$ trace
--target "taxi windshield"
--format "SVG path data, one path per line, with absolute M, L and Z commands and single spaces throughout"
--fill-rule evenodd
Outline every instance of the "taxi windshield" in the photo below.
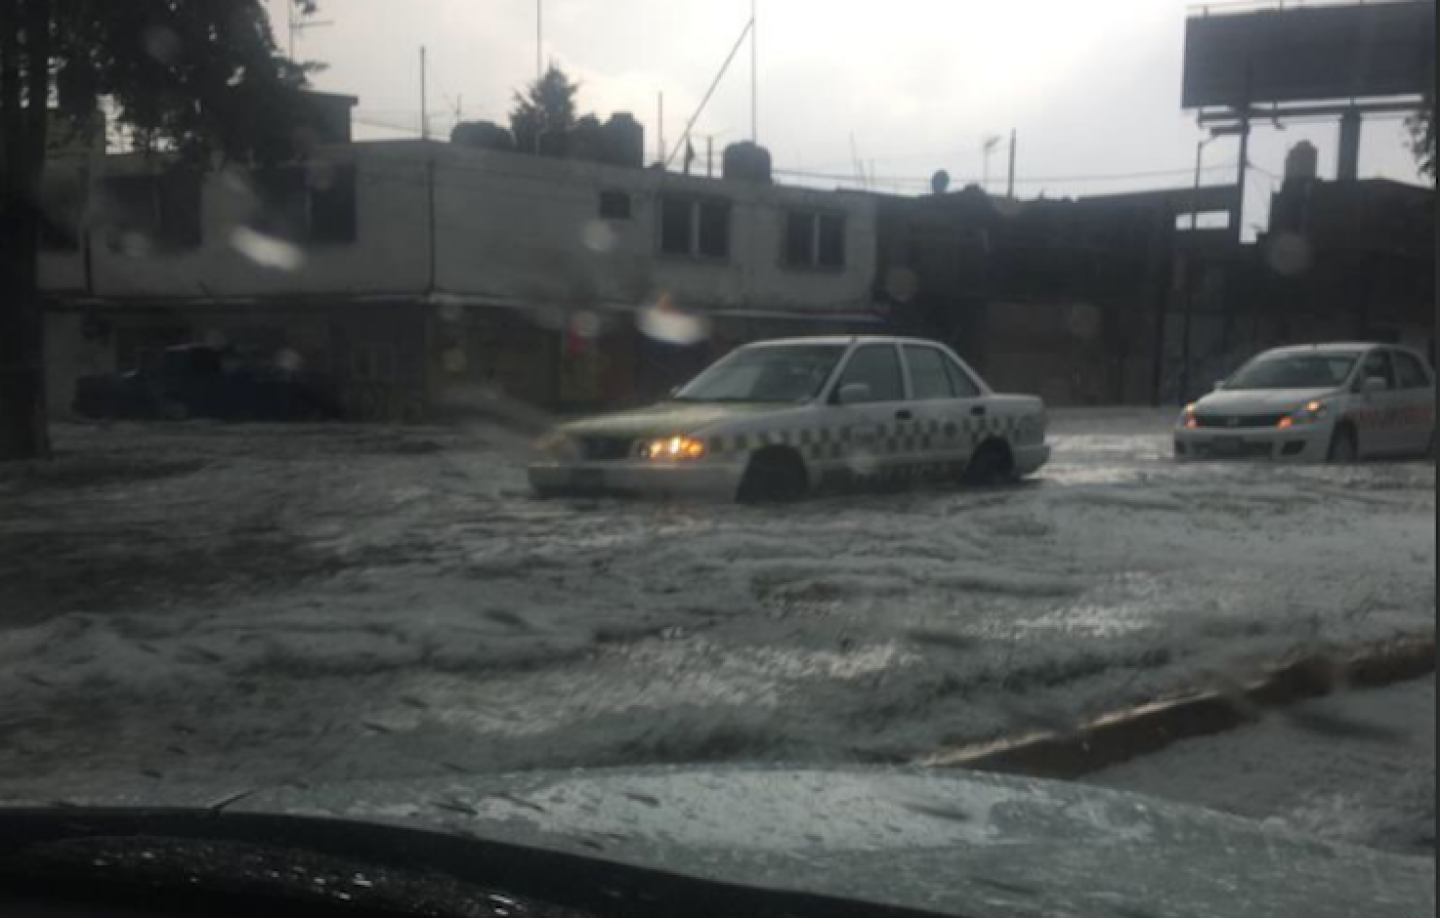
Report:
M 676 395 L 676 401 L 714 403 L 801 403 L 818 397 L 845 351 L 842 345 L 806 345 L 744 349 L 710 368 Z
M 1245 366 L 1227 381 L 1225 388 L 1229 390 L 1279 390 L 1337 388 L 1343 386 L 1353 370 L 1359 355 L 1351 352 L 1320 354 L 1292 355 L 1263 357 Z

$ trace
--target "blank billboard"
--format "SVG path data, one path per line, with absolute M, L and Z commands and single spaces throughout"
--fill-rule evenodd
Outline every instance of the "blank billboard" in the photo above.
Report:
M 1380 97 L 1419 94 L 1434 83 L 1435 0 L 1420 2 L 1391 2 L 1236 13 L 1215 12 L 1189 19 L 1183 97 L 1184 108 Z

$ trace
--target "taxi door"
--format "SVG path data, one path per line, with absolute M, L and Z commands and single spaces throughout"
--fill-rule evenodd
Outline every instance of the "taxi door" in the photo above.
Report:
M 951 473 L 962 470 L 971 460 L 975 440 L 969 433 L 977 420 L 984 418 L 987 411 L 980 388 L 947 353 L 935 347 L 915 343 L 903 347 L 917 419 L 920 425 L 920 441 L 927 465 Z
M 906 383 L 898 346 L 891 342 L 860 345 L 851 354 L 831 397 L 833 428 L 838 430 L 845 445 L 839 466 L 831 471 L 846 479 L 866 482 L 883 481 L 901 474 L 913 460 L 907 449 L 917 420 L 914 407 L 907 397 Z

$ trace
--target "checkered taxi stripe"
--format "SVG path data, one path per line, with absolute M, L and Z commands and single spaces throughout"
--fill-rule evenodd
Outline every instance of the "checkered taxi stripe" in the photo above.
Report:
M 1020 444 L 1031 436 L 1038 442 L 1040 428 L 1033 418 L 1010 417 L 994 417 L 944 421 L 912 421 L 881 425 L 853 425 L 843 428 L 806 428 L 714 437 L 706 441 L 710 455 L 719 458 L 743 457 L 753 451 L 772 446 L 785 446 L 797 449 L 809 461 L 840 460 L 861 451 L 880 456 L 903 456 L 950 448 L 974 448 L 986 439 L 996 437 Z

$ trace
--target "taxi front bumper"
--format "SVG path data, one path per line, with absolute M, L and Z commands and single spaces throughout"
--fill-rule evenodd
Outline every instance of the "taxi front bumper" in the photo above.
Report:
M 1021 477 L 1025 477 L 1035 474 L 1048 464 L 1052 457 L 1052 448 L 1047 444 L 1039 444 L 1030 446 L 1014 447 L 1013 452 L 1016 474 Z
M 710 497 L 730 500 L 737 497 L 744 467 L 706 463 L 644 463 L 538 462 L 530 465 L 528 470 L 531 487 L 538 495 L 617 495 L 671 497 Z
M 1218 428 L 1180 429 L 1175 430 L 1175 458 L 1182 461 L 1272 461 L 1305 464 L 1317 464 L 1327 462 L 1335 425 L 1327 423 L 1293 427 L 1288 429 L 1249 429 L 1235 430 Z

